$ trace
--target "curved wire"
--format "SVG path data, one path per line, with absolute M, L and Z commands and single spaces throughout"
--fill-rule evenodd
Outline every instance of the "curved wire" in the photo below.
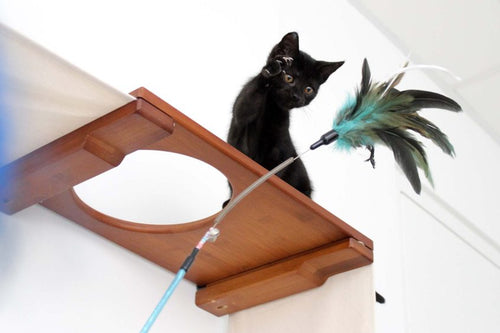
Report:
M 214 221 L 213 228 L 215 228 L 225 217 L 236 205 L 254 190 L 259 186 L 266 181 L 271 177 L 289 165 L 299 158 L 304 154 L 310 150 L 307 151 L 295 157 L 291 157 L 286 160 L 262 176 L 249 186 L 237 196 L 227 204 L 225 208 L 218 214 Z

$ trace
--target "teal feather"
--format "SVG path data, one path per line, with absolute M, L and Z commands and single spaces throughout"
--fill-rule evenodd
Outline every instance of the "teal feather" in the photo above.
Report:
M 372 147 L 376 144 L 383 144 L 392 150 L 396 161 L 401 168 L 411 184 L 416 193 L 420 193 L 421 185 L 418 173 L 418 168 L 422 170 L 431 184 L 433 183 L 431 174 L 423 144 L 415 138 L 411 132 L 418 134 L 430 140 L 450 156 L 454 156 L 454 149 L 447 137 L 437 126 L 417 113 L 420 109 L 429 108 L 443 109 L 457 112 L 461 111 L 461 107 L 453 100 L 445 96 L 432 92 L 420 90 L 412 90 L 400 91 L 393 87 L 401 81 L 402 73 L 390 82 L 372 83 L 369 66 L 365 58 L 363 65 L 361 86 L 354 96 L 349 96 L 346 102 L 340 109 L 333 123 L 333 129 L 338 135 L 336 142 L 337 148 L 344 150 L 362 147 Z

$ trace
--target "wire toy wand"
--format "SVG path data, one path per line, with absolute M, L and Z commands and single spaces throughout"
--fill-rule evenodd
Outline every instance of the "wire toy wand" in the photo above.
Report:
M 369 66 L 365 58 L 363 65 L 361 85 L 355 96 L 348 99 L 344 106 L 340 109 L 333 123 L 333 129 L 322 135 L 319 140 L 313 143 L 308 150 L 294 157 L 289 158 L 259 178 L 228 203 L 215 219 L 213 225 L 209 228 L 196 246 L 182 264 L 174 279 L 162 297 L 140 332 L 147 333 L 150 329 L 170 297 L 193 263 L 198 253 L 207 241 L 215 242 L 220 233 L 217 227 L 232 209 L 242 200 L 254 190 L 274 175 L 288 166 L 308 152 L 337 141 L 337 148 L 346 150 L 367 147 L 371 153 L 369 160 L 374 167 L 374 144 L 383 144 L 392 150 L 396 161 L 407 177 L 416 193 L 420 193 L 421 186 L 418 174 L 417 167 L 423 170 L 427 178 L 432 184 L 432 180 L 425 152 L 422 143 L 416 140 L 408 131 L 415 132 L 432 141 L 447 154 L 453 156 L 454 150 L 446 135 L 435 125 L 416 113 L 422 109 L 427 108 L 443 109 L 456 112 L 462 111 L 460 105 L 448 97 L 433 92 L 418 90 L 411 90 L 399 91 L 395 87 L 401 80 L 405 71 L 413 68 L 404 68 L 384 82 L 372 83 Z M 435 66 L 424 66 L 438 69 L 443 70 L 443 68 Z
M 307 151 L 295 157 L 291 157 L 286 160 L 259 178 L 228 203 L 215 219 L 213 225 L 207 231 L 196 246 L 185 260 L 171 283 L 139 333 L 145 333 L 149 331 L 160 313 L 174 291 L 187 272 L 194 261 L 198 253 L 207 241 L 211 242 L 215 242 L 220 233 L 217 227 L 231 210 L 242 200 L 254 190 L 269 179 L 271 177 L 291 164 L 310 150 Z
M 185 260 L 171 283 L 160 300 L 141 330 L 140 333 L 144 333 L 148 332 L 156 320 L 158 316 L 178 285 L 185 275 L 193 263 L 195 258 L 197 254 L 201 249 L 207 241 L 214 242 L 219 234 L 218 229 L 211 227 L 204 235 L 188 257 Z

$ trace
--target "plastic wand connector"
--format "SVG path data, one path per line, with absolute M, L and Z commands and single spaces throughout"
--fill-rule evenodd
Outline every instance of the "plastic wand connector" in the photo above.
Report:
M 336 140 L 339 136 L 339 135 L 336 131 L 332 129 L 321 136 L 319 140 L 314 143 L 310 146 L 310 149 L 313 150 L 323 145 L 327 145 L 331 143 Z

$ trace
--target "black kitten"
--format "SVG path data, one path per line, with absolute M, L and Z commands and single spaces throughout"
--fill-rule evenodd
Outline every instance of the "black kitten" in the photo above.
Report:
M 331 74 L 345 62 L 333 62 L 317 61 L 305 53 L 299 50 L 298 33 L 292 32 L 284 36 L 280 43 L 273 48 L 262 71 L 245 85 L 234 103 L 232 119 L 228 137 L 228 143 L 235 147 L 267 169 L 272 169 L 286 159 L 297 155 L 289 133 L 290 117 L 289 113 L 291 109 L 308 105 L 315 97 L 321 84 L 325 82 Z M 310 181 L 302 161 L 297 160 L 277 175 L 310 198 L 312 190 Z

